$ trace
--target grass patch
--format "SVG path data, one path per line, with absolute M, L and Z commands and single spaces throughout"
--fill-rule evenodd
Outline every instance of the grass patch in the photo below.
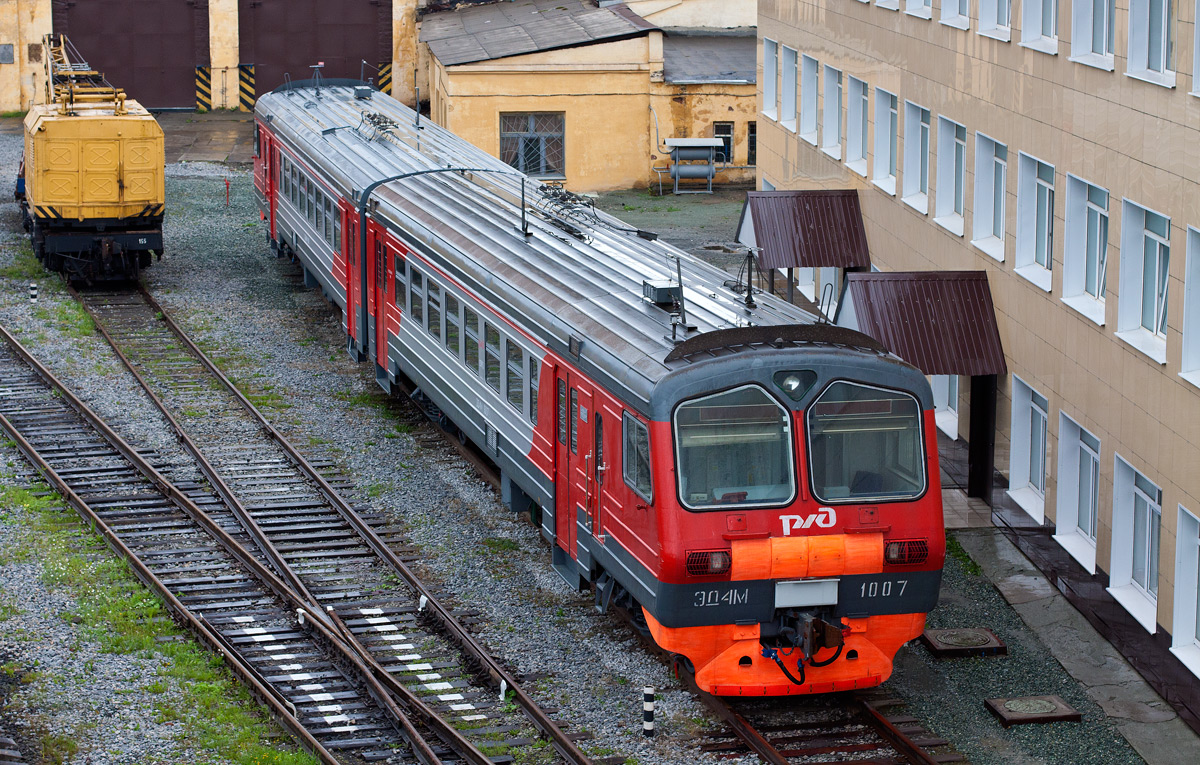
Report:
M 982 574 L 982 569 L 979 564 L 974 561 L 962 546 L 960 542 L 953 536 L 947 536 L 947 554 L 961 564 L 966 572 L 971 575 L 977 576 Z
M 78 751 L 78 745 L 72 738 L 59 734 L 44 733 L 39 737 L 38 744 L 42 761 L 54 765 L 60 765 L 69 761 Z
M 0 601 L 0 622 L 6 621 L 16 616 L 23 614 L 24 612 L 14 604 L 4 601 Z
M 21 283 L 38 282 L 40 287 L 45 287 L 49 282 L 49 275 L 34 255 L 29 238 L 23 237 L 17 240 L 17 246 L 12 262 L 0 269 L 0 277 L 15 280 Z
M 510 552 L 517 551 L 521 548 L 516 541 L 504 538 L 488 538 L 483 541 L 483 545 L 490 550 L 494 552 Z
M 8 110 L 6 111 L 0 111 L 0 118 L 24 118 L 28 112 L 21 110 Z

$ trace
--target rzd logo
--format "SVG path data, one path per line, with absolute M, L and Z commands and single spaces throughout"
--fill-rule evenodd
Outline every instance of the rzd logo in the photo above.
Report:
M 815 514 L 805 517 L 797 515 L 791 515 L 781 516 L 784 536 L 790 536 L 793 529 L 807 529 L 815 525 L 821 528 L 832 528 L 836 523 L 836 513 L 833 508 L 821 507 Z

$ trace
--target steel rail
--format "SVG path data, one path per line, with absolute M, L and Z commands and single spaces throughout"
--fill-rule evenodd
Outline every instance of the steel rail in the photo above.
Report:
M 347 661 L 354 666 L 376 701 L 385 709 L 402 731 L 417 757 L 425 765 L 442 765 L 442 761 L 415 727 L 407 714 L 396 706 L 389 696 L 395 689 L 380 682 L 377 677 L 379 668 L 371 656 L 366 663 L 356 651 L 366 652 L 355 639 L 351 644 L 331 629 L 329 617 L 292 590 L 269 568 L 259 561 L 185 494 L 151 465 L 129 444 L 22 346 L 4 327 L 0 325 L 0 336 L 44 381 L 63 396 L 66 401 L 140 472 L 241 563 L 249 569 L 273 592 L 298 612 L 306 614 L 314 629 Z M 476 765 L 490 763 L 486 756 L 451 727 L 449 744 Z M 246 666 L 239 671 L 255 691 L 267 688 L 272 699 L 276 690 L 257 681 L 257 669 Z M 68 497 L 79 498 L 45 461 L 26 454 L 30 459 L 56 476 L 55 486 Z M 170 602 L 186 611 L 189 623 L 200 623 L 157 578 L 155 588 L 167 593 Z M 119 553 L 130 558 L 136 570 L 153 575 L 122 542 Z M 109 526 L 89 507 L 85 512 L 73 503 L 97 528 Z M 203 634 L 209 643 L 220 647 L 222 655 L 227 655 L 224 642 L 206 629 Z M 440 721 L 422 702 L 401 686 L 409 701 L 415 700 L 424 713 Z M 278 698 L 272 710 L 285 709 L 286 700 Z M 288 709 L 288 717 L 303 730 L 303 726 Z M 2 423 L 7 431 L 14 432 L 6 417 Z M 106 538 L 120 541 L 110 529 Z M 314 739 L 306 730 L 301 740 Z M 19 443 L 26 441 L 15 433 L 14 440 Z M 327 621 L 315 617 L 319 612 Z
M 676 661 L 675 666 L 677 676 L 687 685 L 689 690 L 701 700 L 709 710 L 716 714 L 747 747 L 769 765 L 790 765 L 789 760 L 767 739 L 742 716 L 723 700 L 699 688 L 692 673 Z
M 855 699 L 874 729 L 910 763 L 914 765 L 938 765 L 938 760 L 931 756 L 900 730 L 866 700 L 860 697 Z
M 486 672 L 497 686 L 511 690 L 517 703 L 536 728 L 549 738 L 552 745 L 565 760 L 573 765 L 592 765 L 592 760 L 523 689 L 509 672 L 505 670 L 444 605 L 435 596 L 412 570 L 388 547 L 386 543 L 337 491 L 209 358 L 177 324 L 156 300 L 143 287 L 139 287 L 141 294 L 172 331 L 253 417 L 269 437 L 277 443 L 297 468 L 315 483 L 321 493 L 342 519 L 354 529 L 373 551 L 410 585 L 425 601 L 427 612 L 438 620 L 450 638 Z

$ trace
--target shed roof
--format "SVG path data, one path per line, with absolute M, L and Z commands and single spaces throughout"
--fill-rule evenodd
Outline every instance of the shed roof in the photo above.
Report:
M 755 36 L 713 36 L 678 34 L 671 34 L 663 38 L 664 77 L 667 82 L 676 84 L 705 83 L 752 84 L 756 82 L 756 40 Z
M 866 268 L 871 264 L 857 190 L 843 190 L 749 191 L 739 227 L 738 241 L 761 248 L 757 259 L 761 268 L 821 267 Z
M 858 330 L 876 339 L 891 351 L 927 374 L 970 375 L 1005 374 L 1007 369 L 986 273 L 982 271 L 848 273 L 837 321 L 839 325 Z
M 449 66 L 638 36 L 657 28 L 636 14 L 623 4 L 601 8 L 588 0 L 514 0 L 510 2 L 464 6 L 451 10 L 427 14 L 422 19 L 420 40 L 428 44 L 434 56 L 443 64 Z

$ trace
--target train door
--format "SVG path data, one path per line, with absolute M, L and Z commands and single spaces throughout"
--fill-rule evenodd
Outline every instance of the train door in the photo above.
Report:
M 374 250 L 374 313 L 376 324 L 375 336 L 377 365 L 385 370 L 388 369 L 387 321 L 386 316 L 388 301 L 387 296 L 388 286 L 392 281 L 384 232 L 382 228 L 377 231 Z
M 271 159 L 271 171 L 268 175 L 269 179 L 267 197 L 269 209 L 268 213 L 269 237 L 272 242 L 277 241 L 276 228 L 276 220 L 278 200 L 278 195 L 282 187 L 281 181 L 282 163 L 280 159 L 280 147 L 268 134 L 269 155 Z
M 595 437 L 592 387 L 568 370 L 559 369 L 557 383 L 557 396 L 558 430 L 556 490 L 556 532 L 561 544 L 572 556 L 576 557 L 579 523 L 588 531 L 592 530 L 595 510 Z
M 357 264 L 358 251 L 360 243 L 358 232 L 359 222 L 358 216 L 352 213 L 347 215 L 345 229 L 347 233 L 346 256 L 346 306 L 345 311 L 346 331 L 349 336 L 365 342 L 365 335 L 360 336 L 357 330 L 358 309 L 360 297 L 359 272 Z

